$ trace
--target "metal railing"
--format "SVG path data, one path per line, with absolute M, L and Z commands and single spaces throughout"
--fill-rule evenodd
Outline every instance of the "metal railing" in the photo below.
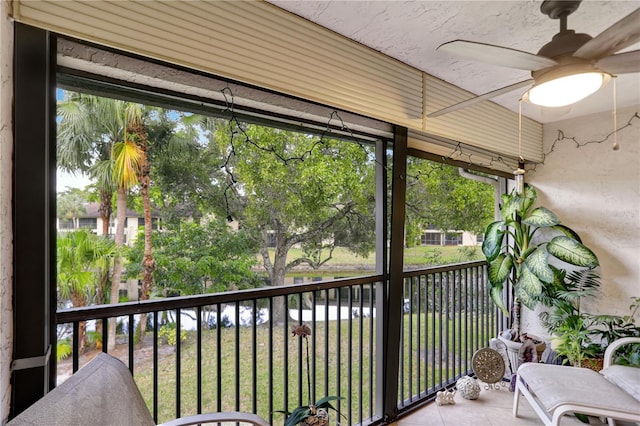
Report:
M 203 412 L 231 410 L 253 412 L 275 424 L 282 424 L 284 417 L 278 410 L 290 410 L 329 395 L 344 397 L 334 404 L 339 412 L 340 424 L 370 424 L 379 422 L 377 402 L 378 382 L 376 343 L 382 336 L 384 325 L 378 311 L 386 305 L 376 298 L 376 289 L 382 285 L 383 275 L 361 277 L 286 286 L 62 310 L 56 316 L 58 326 L 72 325 L 71 373 L 88 361 L 88 356 L 80 354 L 80 322 L 95 320 L 102 328 L 102 350 L 120 358 L 130 369 L 157 422 Z M 405 311 L 401 333 L 398 407 L 401 412 L 426 400 L 470 370 L 470 356 L 495 334 L 495 313 L 486 294 L 486 267 L 484 261 L 406 272 L 404 281 Z M 291 336 L 291 328 L 301 322 L 308 324 L 312 331 L 307 341 Z M 107 345 L 109 318 L 118 318 L 118 345 Z M 148 323 L 144 339 L 135 337 L 140 321 Z M 63 379 L 62 362 L 58 366 L 59 379 Z M 307 369 L 307 343 L 309 358 Z
M 433 398 L 438 391 L 453 386 L 459 378 L 472 373 L 471 357 L 479 349 L 488 346 L 489 339 L 496 336 L 499 326 L 499 312 L 490 299 L 488 292 L 486 262 L 480 261 L 404 272 L 404 320 L 401 334 L 398 403 L 399 409 L 407 408 Z
M 80 322 L 94 319 L 102 323 L 102 350 L 117 356 L 128 365 L 156 421 L 161 422 L 177 417 L 211 411 L 253 411 L 274 424 L 282 423 L 285 416 L 276 410 L 291 410 L 300 405 L 306 405 L 327 395 L 338 395 L 344 398 L 334 404 L 343 420 L 351 424 L 364 423 L 375 414 L 375 347 L 378 331 L 375 318 L 375 287 L 383 278 L 378 275 L 307 284 L 193 296 L 64 310 L 56 313 L 57 325 L 71 324 L 73 332 L 72 371 L 76 371 L 86 359 L 79 356 L 80 340 Z M 114 348 L 107 345 L 109 318 L 119 318 L 124 335 L 119 335 L 120 344 Z M 311 334 L 306 341 L 291 336 L 291 328 L 301 322 L 310 324 Z M 136 330 L 144 314 L 148 319 L 147 333 L 142 343 L 136 340 Z M 309 345 L 309 376 L 307 370 L 305 344 Z

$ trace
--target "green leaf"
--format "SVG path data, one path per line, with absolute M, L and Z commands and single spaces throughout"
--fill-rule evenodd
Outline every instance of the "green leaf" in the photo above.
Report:
M 581 243 L 582 243 L 581 239 L 577 233 L 565 225 L 560 224 L 555 226 L 552 228 L 566 236 L 575 240 Z
M 520 197 L 514 193 L 509 196 L 503 197 L 503 205 L 501 209 L 501 216 L 504 220 L 515 219 L 515 214 L 520 212 L 520 208 L 524 199 Z
M 538 207 L 532 211 L 530 215 L 522 219 L 522 222 L 526 224 L 531 226 L 542 227 L 550 227 L 558 225 L 560 221 L 556 215 L 552 212 L 544 207 Z
M 311 415 L 311 410 L 309 406 L 301 406 L 293 410 L 290 415 L 288 415 L 285 422 L 285 426 L 293 426 L 297 425 L 305 419 Z
M 522 204 L 520 212 L 522 216 L 526 216 L 526 214 L 531 207 L 535 202 L 537 198 L 537 194 L 533 186 L 525 184 Z
M 531 309 L 536 305 L 538 296 L 542 293 L 543 285 L 542 281 L 533 273 L 526 264 L 522 264 L 521 273 L 516 288 L 516 294 L 521 300 L 524 305 Z
M 345 399 L 343 397 L 335 396 L 327 396 L 319 400 L 315 404 L 317 408 L 329 408 L 335 410 L 335 409 L 330 403 L 330 401 Z
M 503 221 L 497 221 L 490 224 L 486 229 L 482 246 L 482 250 L 486 258 L 490 262 L 496 258 L 500 252 L 504 235 L 504 231 L 502 229 Z
M 503 298 L 503 288 L 502 284 L 494 286 L 491 286 L 490 291 L 490 296 L 492 300 L 499 309 L 508 317 L 509 313 L 504 303 Z
M 488 274 L 489 282 L 494 286 L 502 285 L 502 284 L 508 277 L 513 267 L 513 257 L 509 254 L 503 254 L 505 253 L 499 255 L 496 259 L 489 263 Z
M 542 281 L 546 283 L 552 283 L 554 279 L 553 271 L 550 267 L 548 263 L 548 253 L 544 247 L 539 247 L 529 255 L 524 262 L 533 274 Z
M 559 236 L 552 239 L 547 245 L 547 250 L 550 254 L 563 261 L 572 265 L 590 268 L 598 266 L 599 262 L 596 255 L 588 248 L 579 242 L 571 238 L 564 236 Z

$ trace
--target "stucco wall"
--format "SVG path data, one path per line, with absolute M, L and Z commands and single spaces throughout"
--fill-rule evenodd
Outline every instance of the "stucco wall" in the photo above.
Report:
M 0 0 L 0 7 L 0 424 L 4 424 L 9 412 L 10 386 L 10 367 L 12 350 L 12 298 L 11 294 L 12 286 L 12 230 L 11 226 L 12 160 L 12 151 L 13 141 L 11 121 L 13 93 L 12 78 L 13 26 L 8 17 L 8 10 L 9 4 L 4 0 Z
M 617 116 L 619 150 L 613 151 L 613 118 L 611 113 L 602 113 L 576 119 L 552 123 L 544 125 L 544 150 L 547 154 L 544 163 L 526 175 L 526 180 L 537 188 L 539 204 L 549 208 L 557 214 L 563 223 L 578 232 L 585 244 L 595 252 L 601 263 L 601 296 L 585 305 L 587 311 L 592 313 L 627 314 L 631 296 L 640 297 L 640 124 L 639 107 L 619 110 Z M 529 312 L 524 312 L 522 331 L 528 331 L 544 336 L 546 331 L 537 325 L 536 316 Z M 587 144 L 578 148 L 577 144 Z

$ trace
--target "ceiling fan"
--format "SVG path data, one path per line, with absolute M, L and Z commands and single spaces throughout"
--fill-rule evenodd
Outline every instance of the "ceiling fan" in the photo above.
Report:
M 594 38 L 586 34 L 576 32 L 567 28 L 567 17 L 577 9 L 582 0 L 544 0 L 540 8 L 541 12 L 551 18 L 560 20 L 560 31 L 535 54 L 495 45 L 463 40 L 454 40 L 441 45 L 436 49 L 455 55 L 495 65 L 531 71 L 532 78 L 477 96 L 427 115 L 427 117 L 433 118 L 521 88 L 532 86 L 525 94 L 523 99 L 531 103 L 543 106 L 565 106 L 576 102 L 595 92 L 617 74 L 640 72 L 640 50 L 616 54 L 616 53 L 640 40 L 640 8 L 620 20 Z

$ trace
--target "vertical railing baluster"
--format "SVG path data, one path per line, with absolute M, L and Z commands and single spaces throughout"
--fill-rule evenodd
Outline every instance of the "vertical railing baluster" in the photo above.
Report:
M 202 414 L 202 334 L 203 312 L 203 306 L 198 306 L 196 310 L 196 316 L 197 320 L 196 325 L 196 394 L 197 400 L 196 409 L 197 414 Z
M 416 319 L 416 347 L 415 351 L 416 367 L 416 394 L 419 398 L 421 391 L 421 356 L 420 358 L 421 350 L 421 338 L 422 334 L 421 319 L 421 308 L 420 285 L 420 277 L 416 276 L 411 279 L 415 284 L 415 288 L 416 294 L 415 299 L 417 304 L 415 317 Z
M 458 376 L 466 375 L 466 371 L 462 369 L 462 361 L 464 356 L 466 359 L 466 355 L 463 352 L 463 342 L 462 327 L 464 307 L 463 305 L 462 292 L 463 283 L 466 279 L 466 273 L 467 269 L 465 269 L 460 272 L 459 277 L 459 282 L 457 283 L 457 287 L 458 315 L 458 330 L 457 334 L 458 338 Z
M 128 323 L 128 331 L 129 335 L 128 342 L 128 354 L 129 360 L 128 364 L 132 375 L 134 375 L 134 357 L 135 335 L 134 316 L 135 315 L 131 314 L 127 317 L 129 318 Z M 143 339 L 143 336 L 140 337 Z
M 364 285 L 360 283 L 359 288 L 360 292 L 359 303 L 359 309 L 360 313 L 359 318 L 359 333 L 358 356 L 359 375 L 358 390 L 358 423 L 361 424 L 363 419 L 363 388 L 364 384 L 363 380 L 364 368 L 363 366 L 364 362 L 363 355 L 364 357 L 364 338 L 363 334 L 364 330 Z
M 347 378 L 348 376 L 347 390 L 350 402 L 352 393 L 353 365 L 353 286 L 348 286 L 348 308 L 349 314 L 347 322 L 348 327 L 347 334 L 347 340 L 348 344 L 347 353 Z M 352 411 L 352 404 L 347 404 L 347 416 L 349 424 L 353 424 Z
M 252 323 L 252 376 L 252 391 L 251 389 L 252 397 L 252 412 L 257 414 L 257 383 L 258 379 L 257 374 L 257 352 L 258 348 L 257 343 L 257 333 L 258 311 L 257 301 L 255 298 L 252 302 L 252 310 L 253 314 Z
M 153 417 L 155 422 L 158 423 L 158 356 L 158 334 L 159 320 L 158 322 L 159 311 L 154 311 L 153 328 L 153 382 L 152 386 L 153 390 Z
M 282 296 L 284 300 L 284 316 L 283 320 L 284 324 L 283 331 L 283 342 L 284 352 L 283 363 L 284 361 L 283 370 L 283 395 L 285 411 L 289 411 L 289 391 L 288 393 L 289 385 L 289 339 L 288 341 L 289 333 L 289 326 L 288 321 L 289 317 L 289 313 L 288 296 Z
M 405 370 L 406 366 L 405 359 L 405 349 L 406 333 L 404 324 L 405 319 L 403 314 L 403 324 L 400 328 L 400 340 L 399 369 L 398 392 L 398 404 L 401 405 L 405 399 L 404 393 L 405 375 Z M 406 298 L 406 285 L 403 281 L 403 305 Z
M 272 347 L 273 349 L 273 326 L 274 322 L 273 309 L 273 297 L 268 297 L 268 342 L 269 346 L 268 355 L 268 387 L 269 391 L 268 393 L 269 419 L 269 423 L 273 425 L 273 413 L 275 408 L 273 399 L 274 389 L 273 362 L 274 363 Z
M 409 292 L 408 296 L 409 304 L 408 327 L 409 325 L 408 336 L 408 346 L 407 355 L 408 367 L 407 371 L 408 381 L 407 390 L 408 388 L 408 393 L 407 397 L 411 403 L 413 400 L 413 396 L 414 392 L 413 387 L 413 340 L 414 308 L 414 281 L 410 279 L 409 284 Z
M 107 353 L 108 353 L 108 318 L 103 318 L 101 319 L 102 325 L 102 352 Z
M 215 306 L 216 310 L 216 325 L 217 323 L 216 332 L 216 383 L 216 411 L 222 411 L 222 360 L 221 337 L 222 327 L 223 329 L 221 310 L 221 304 L 218 302 Z
M 176 329 L 175 327 L 176 339 L 176 404 L 175 402 L 176 418 L 181 417 L 181 352 L 181 311 L 178 307 L 176 310 Z
M 72 341 L 73 363 L 73 373 L 77 372 L 79 368 L 79 357 L 80 353 L 79 336 L 79 321 L 74 321 L 72 328 Z
M 309 398 L 313 401 L 317 401 L 316 396 L 317 370 L 317 359 L 316 355 L 317 341 L 317 320 L 316 311 L 317 299 L 316 292 L 312 290 L 311 295 L 311 318 L 312 326 L 311 324 L 312 334 L 311 342 L 312 346 L 311 373 L 311 379 L 312 383 L 311 390 L 312 393 Z
M 373 374 L 375 362 L 374 352 L 375 342 L 376 339 L 380 338 L 380 334 L 378 333 L 374 336 L 374 294 L 375 284 L 370 284 L 369 287 L 369 338 L 369 364 L 368 368 L 369 374 L 369 387 L 370 391 L 369 396 L 369 418 L 373 418 L 374 408 L 374 401 L 376 400 L 374 392 L 374 374 Z
M 423 391 L 428 392 L 429 386 L 428 374 L 429 370 L 428 356 L 429 348 L 429 317 L 428 288 L 429 276 L 425 274 L 419 276 L 419 281 L 421 289 L 421 294 L 423 298 L 424 312 L 421 316 L 422 316 L 424 323 L 423 341 L 424 345 L 424 371 L 422 379 L 424 383 L 423 386 Z
M 341 291 L 342 287 L 338 288 L 337 307 L 336 334 L 336 391 L 336 395 L 341 395 L 341 324 L 342 320 L 341 315 L 341 302 L 342 296 Z M 338 413 L 341 414 L 342 410 L 341 406 L 340 401 L 336 401 Z
M 241 356 L 240 331 L 241 324 L 240 313 L 240 306 L 239 302 L 235 302 L 234 306 L 235 310 L 235 329 L 234 327 L 235 348 L 235 410 L 240 412 L 241 390 L 241 383 L 240 378 L 241 370 L 241 364 L 240 360 Z
M 329 355 L 330 353 L 329 328 L 330 324 L 329 317 L 330 312 L 329 307 L 329 289 L 324 289 L 324 313 L 325 323 L 324 338 L 325 346 L 324 362 L 325 366 L 324 371 L 324 394 L 328 396 L 330 391 L 329 384 L 329 365 L 330 359 Z
M 444 290 L 443 288 L 446 284 L 443 278 L 443 274 L 441 271 L 439 274 L 439 282 L 440 286 L 439 290 L 439 326 L 440 330 L 439 349 L 439 376 L 438 387 L 441 387 L 443 380 L 443 358 L 445 350 L 444 344 L 443 321 L 444 314 L 443 312 L 444 308 L 443 297 Z
M 436 303 L 436 298 L 437 276 L 435 273 L 430 275 L 431 280 L 432 292 L 431 298 L 432 297 L 431 334 L 431 377 L 431 387 L 435 390 L 436 382 L 436 342 L 437 344 L 436 335 L 436 312 L 437 308 Z
M 298 397 L 297 406 L 302 406 L 304 398 L 303 397 L 303 354 L 304 350 L 303 345 L 303 339 L 298 337 L 297 341 L 298 363 L 297 381 Z M 298 318 L 298 325 L 302 324 L 302 293 L 298 293 L 297 296 Z M 308 400 L 303 403 L 308 403 Z
M 442 383 L 446 383 L 448 378 L 450 375 L 449 371 L 450 347 L 450 288 L 451 284 L 450 280 L 451 274 L 450 272 L 445 272 L 445 293 L 444 304 L 443 308 L 445 316 L 445 321 L 444 325 L 445 329 L 445 342 L 444 346 L 445 368 L 444 370 L 445 374 L 445 379 L 440 382 Z

